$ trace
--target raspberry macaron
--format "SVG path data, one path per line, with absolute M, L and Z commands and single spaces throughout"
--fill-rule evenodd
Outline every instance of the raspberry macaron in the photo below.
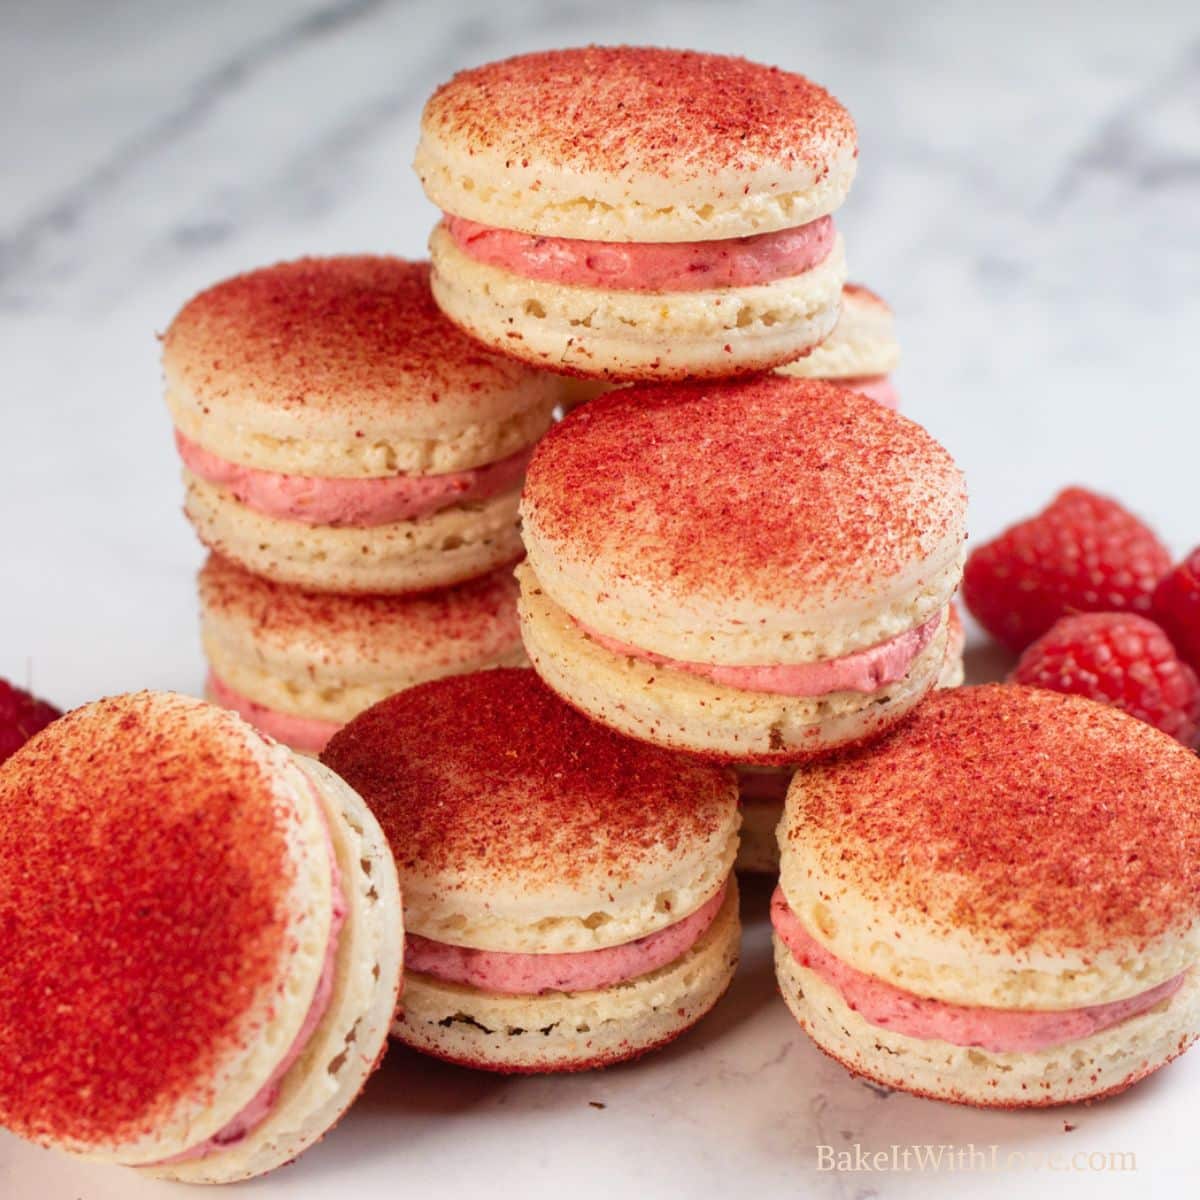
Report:
M 325 1134 L 353 1101 L 385 1047 L 400 984 L 403 938 L 398 881 L 386 841 L 362 801 L 328 770 L 266 739 L 231 713 L 177 694 L 144 692 L 105 699 L 68 714 L 32 739 L 0 769 L 0 923 L 5 935 L 0 977 L 0 1124 L 29 1139 L 97 1161 L 134 1166 L 150 1174 L 187 1182 L 230 1183 L 287 1163 Z
M 430 295 L 428 263 L 363 256 L 299 260 L 256 270 L 215 285 L 186 304 L 162 338 L 166 396 L 185 470 L 188 515 L 204 543 L 248 569 L 280 582 L 336 592 L 406 592 L 459 583 L 519 557 L 516 504 L 530 447 L 549 425 L 559 390 L 554 378 L 481 349 L 441 316 Z
M 779 368 L 782 373 L 812 378 L 822 378 L 864 394 L 890 408 L 899 408 L 899 398 L 889 376 L 898 364 L 900 354 L 893 311 L 882 298 L 861 284 L 848 283 L 843 287 L 841 315 L 832 333 L 809 354 Z
M 595 719 L 633 737 L 731 762 L 779 766 L 877 735 L 911 709 L 937 683 L 946 655 L 949 601 L 962 573 L 966 502 L 963 478 L 948 453 L 917 424 L 858 393 L 820 381 L 765 375 L 745 381 L 630 387 L 601 397 L 574 411 L 541 442 L 531 462 L 522 504 L 527 560 L 518 570 L 522 632 L 532 664 L 554 691 Z
M 575 1071 L 630 1059 L 672 1040 L 698 1021 L 723 995 L 737 963 L 739 938 L 736 886 L 731 877 L 738 821 L 735 784 L 722 769 L 627 740 L 585 719 L 556 698 L 530 670 L 503 669 L 436 680 L 387 699 L 356 718 L 331 740 L 321 759 L 363 794 L 392 842 L 405 895 L 407 937 L 404 1003 L 392 1032 L 417 1050 L 464 1065 L 508 1073 Z
M 436 91 L 425 107 L 415 165 L 429 198 L 446 214 L 430 239 L 435 296 L 449 317 L 487 345 L 553 370 L 615 380 L 729 376 L 787 363 L 820 343 L 836 325 L 845 273 L 842 244 L 830 218 L 848 194 L 858 159 L 855 123 L 826 90 L 799 75 L 733 57 L 657 48 L 595 46 L 528 54 L 462 72 Z
M 787 1004 L 816 1045 L 859 1075 L 917 1094 L 984 1107 L 1033 1107 L 1093 1099 L 1121 1091 L 1185 1051 L 1200 1030 L 1200 761 L 1171 738 L 1115 709 L 1073 696 L 1017 686 L 993 685 L 940 691 L 873 748 L 845 753 L 795 776 L 780 833 L 782 876 L 772 904 L 778 979 Z
M 210 668 L 206 688 L 209 699 L 235 711 L 264 732 L 303 753 L 317 754 L 336 730 L 363 709 L 397 691 L 445 675 L 526 663 L 516 612 L 517 584 L 510 569 L 502 568 L 456 587 L 410 595 L 343 595 L 308 591 L 267 581 L 214 554 L 199 573 L 202 642 Z

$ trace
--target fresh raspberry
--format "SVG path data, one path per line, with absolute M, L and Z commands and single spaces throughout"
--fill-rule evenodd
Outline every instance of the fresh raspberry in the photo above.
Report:
M 35 734 L 62 715 L 61 711 L 25 691 L 14 687 L 0 678 L 0 765 Z
M 1200 731 L 1200 683 L 1195 672 L 1176 653 L 1164 631 L 1151 620 L 1129 613 L 1088 613 L 1065 617 L 1024 651 L 1011 677 L 1016 682 L 1081 696 L 1116 706 L 1194 748 Z
M 964 573 L 963 595 L 968 608 L 990 634 L 1018 653 L 1061 618 L 1074 612 L 1150 612 L 1154 588 L 1170 568 L 1170 554 L 1152 531 L 1118 503 L 1077 486 L 1062 491 L 1043 512 L 1014 526 L 970 554 Z
M 1199 546 L 1160 582 L 1153 598 L 1152 614 L 1171 639 L 1179 655 L 1195 670 L 1200 671 L 1200 548 Z

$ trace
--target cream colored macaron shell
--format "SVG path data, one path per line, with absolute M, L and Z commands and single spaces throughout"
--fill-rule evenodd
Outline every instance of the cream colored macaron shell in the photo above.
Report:
M 742 237 L 802 225 L 837 209 L 849 191 L 857 163 L 856 133 L 850 115 L 822 88 L 798 75 L 727 56 L 654 48 L 593 46 L 523 55 L 460 73 L 434 93 L 424 110 L 414 166 L 431 200 L 441 209 L 491 226 L 547 236 L 615 242 L 672 242 Z
M 1008 1053 L 955 1045 L 935 1039 L 913 1038 L 869 1023 L 821 976 L 800 966 L 785 945 L 775 940 L 775 963 L 781 994 L 795 1018 L 819 1047 L 854 1073 L 886 1085 L 925 1096 L 986 1107 L 1036 1107 L 1092 1100 L 1123 1090 L 1173 1060 L 1193 1042 L 1200 1027 L 1200 975 L 1193 971 L 1182 988 L 1160 1007 L 1090 1036 L 1038 1052 Z
M 721 911 L 702 938 L 681 958 L 653 972 L 614 987 L 571 993 L 547 993 L 531 997 L 487 993 L 414 972 L 407 975 L 404 1002 L 396 1016 L 392 1034 L 411 1046 L 446 1060 L 522 1073 L 588 1069 L 634 1058 L 660 1047 L 691 1027 L 715 1005 L 729 986 L 738 963 L 741 937 L 736 882 L 730 881 Z
M 502 666 L 522 665 L 525 660 L 516 614 L 517 585 L 506 568 L 453 588 L 411 596 L 334 595 L 284 586 L 248 572 L 228 560 L 212 555 L 199 575 L 202 641 L 211 670 L 219 683 L 250 703 L 286 719 L 337 727 L 391 693 L 444 675 Z M 263 730 L 301 750 L 320 750 L 320 745 L 297 745 L 282 732 L 263 724 Z
M 433 292 L 445 315 L 485 345 L 546 369 L 611 380 L 718 377 L 775 367 L 791 361 L 826 339 L 837 326 L 846 267 L 841 235 L 824 261 L 796 275 L 754 285 L 677 292 L 613 290 L 538 280 L 470 258 L 440 225 L 429 240 L 434 267 Z
M 385 478 L 395 474 L 434 475 L 480 467 L 500 460 L 530 445 L 547 427 L 559 386 L 554 378 L 482 351 L 441 318 L 429 295 L 429 264 L 388 257 L 350 256 L 289 261 L 230 278 L 200 293 L 181 309 L 162 338 L 162 357 L 167 403 L 177 430 L 213 454 L 234 463 L 278 473 L 323 478 Z

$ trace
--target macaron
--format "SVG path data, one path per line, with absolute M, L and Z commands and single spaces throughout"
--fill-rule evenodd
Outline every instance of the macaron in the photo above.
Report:
M 845 753 L 795 776 L 780 833 L 782 877 L 772 903 L 777 974 L 785 1001 L 816 1045 L 860 1076 L 916 1094 L 972 1105 L 1021 1108 L 1090 1100 L 1122 1091 L 1185 1051 L 1200 1029 L 1200 760 L 1168 736 L 1126 714 L 1081 698 L 1011 685 L 940 691 L 873 748 Z
M 735 767 L 742 813 L 736 869 L 742 873 L 778 875 L 780 857 L 777 833 L 794 770 L 790 767 L 771 767 L 743 765 Z M 948 614 L 946 655 L 937 683 L 938 688 L 957 687 L 963 683 L 964 675 L 963 653 L 964 631 L 957 604 L 951 601 Z
M 898 364 L 900 354 L 893 311 L 880 296 L 861 284 L 848 283 L 843 288 L 840 318 L 832 333 L 806 356 L 778 368 L 782 373 L 811 378 L 822 378 L 860 392 L 890 408 L 899 408 L 899 398 L 889 376 Z
M 400 985 L 403 934 L 397 877 L 386 841 L 363 802 L 328 770 L 266 739 L 234 715 L 200 701 L 169 693 L 141 692 L 98 701 L 68 714 L 34 737 L 0 769 L 0 926 L 4 931 L 4 969 L 0 974 L 0 1125 L 25 1138 L 93 1160 L 136 1167 L 147 1174 L 186 1182 L 227 1183 L 261 1174 L 292 1160 L 331 1129 L 354 1099 L 383 1052 Z
M 843 246 L 831 218 L 851 188 L 857 160 L 856 130 L 850 115 L 828 92 L 803 76 L 729 56 L 656 48 L 592 46 L 527 54 L 462 72 L 437 90 L 424 108 L 415 165 L 427 194 L 445 215 L 430 239 L 434 294 L 447 315 L 480 341 L 530 363 L 584 376 L 622 380 L 729 376 L 783 364 L 819 344 L 836 326 L 845 272 Z
M 574 411 L 542 441 L 531 460 L 522 505 L 527 561 L 518 568 L 522 633 L 532 664 L 552 689 L 593 718 L 633 737 L 724 761 L 781 766 L 877 735 L 909 711 L 936 684 L 946 656 L 948 602 L 962 574 L 966 502 L 962 477 L 949 454 L 919 425 L 859 394 L 821 381 L 765 375 L 736 381 L 631 387 L 602 396 Z
M 458 583 L 515 560 L 522 552 L 515 518 L 521 479 L 531 446 L 548 426 L 559 394 L 555 378 L 484 350 L 441 316 L 429 291 L 429 264 L 385 257 L 309 258 L 268 267 L 221 282 L 185 304 L 162 338 L 166 401 L 172 416 L 187 489 L 186 512 L 205 544 L 260 576 L 310 589 L 343 592 L 409 592 Z
M 206 690 L 210 700 L 234 711 L 272 737 L 303 753 L 317 754 L 336 730 L 359 712 L 392 693 L 440 676 L 526 662 L 516 612 L 517 585 L 510 568 L 500 568 L 478 579 L 449 588 L 409 595 L 366 595 L 321 593 L 273 583 L 214 553 L 198 575 L 202 640 L 209 668 Z
M 405 895 L 407 936 L 404 1002 L 392 1033 L 418 1051 L 463 1065 L 505 1073 L 577 1071 L 633 1058 L 675 1039 L 713 1007 L 730 983 L 740 949 L 737 892 L 732 876 L 738 821 L 735 784 L 728 771 L 624 739 L 574 712 L 527 670 L 503 669 L 435 680 L 393 696 L 359 715 L 330 740 L 321 760 L 361 792 L 393 845 Z

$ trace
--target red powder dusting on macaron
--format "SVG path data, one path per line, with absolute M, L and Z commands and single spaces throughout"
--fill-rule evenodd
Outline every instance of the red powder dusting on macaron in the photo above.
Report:
M 429 873 L 459 870 L 495 877 L 498 887 L 519 876 L 523 887 L 554 886 L 602 869 L 615 883 L 634 877 L 643 862 L 709 837 L 728 824 L 737 794 L 731 773 L 655 747 L 633 742 L 586 719 L 557 698 L 529 669 L 498 669 L 433 681 L 389 697 L 357 717 L 332 738 L 321 758 L 365 798 L 386 832 L 400 868 Z
M 571 560 L 679 597 L 684 604 L 701 596 L 712 603 L 745 598 L 786 606 L 817 591 L 835 590 L 841 602 L 870 597 L 932 556 L 962 541 L 966 502 L 963 480 L 948 453 L 918 424 L 860 395 L 821 380 L 768 375 L 722 383 L 638 386 L 611 392 L 577 409 L 540 443 L 529 466 L 523 504 L 527 527 L 536 542 Z
M 481 412 L 494 405 L 494 390 L 518 387 L 534 376 L 530 368 L 488 351 L 443 317 L 430 294 L 428 263 L 381 256 L 347 256 L 287 261 L 228 279 L 202 292 L 184 306 L 163 337 L 163 357 L 169 378 L 201 397 L 234 397 L 244 404 L 294 413 L 311 408 L 338 413 L 350 429 L 400 402 L 435 405 L 450 392 L 460 407 L 476 392 Z
M 511 165 L 547 164 L 557 170 L 615 175 L 651 174 L 678 181 L 724 172 L 785 171 L 801 164 L 821 176 L 836 152 L 857 141 L 851 115 L 825 90 L 802 76 L 735 57 L 659 48 L 593 46 L 527 54 L 462 72 L 433 93 L 421 119 L 424 133 L 473 149 L 504 153 Z
M 97 1144 L 131 1140 L 147 1132 L 179 1102 L 208 1104 L 213 1066 L 238 1046 L 243 1016 L 275 980 L 285 947 L 286 914 L 280 905 L 292 878 L 281 814 L 262 765 L 228 733 L 228 716 L 204 720 L 196 703 L 141 694 L 107 700 L 69 714 L 29 742 L 0 771 L 0 1124 L 28 1137 Z
M 245 623 L 257 644 L 279 652 L 293 650 L 297 643 L 312 648 L 314 654 L 358 665 L 378 663 L 390 653 L 447 654 L 477 645 L 482 653 L 493 647 L 498 652 L 519 642 L 516 602 L 518 590 L 510 565 L 458 586 L 423 593 L 399 595 L 346 595 L 316 592 L 279 584 L 252 574 L 218 554 L 212 554 L 199 574 L 199 587 L 202 606 L 208 616 Z
M 901 920 L 920 920 L 950 933 L 961 930 L 1004 953 L 1032 947 L 1093 953 L 1118 946 L 1136 946 L 1200 920 L 1200 759 L 1167 736 L 1120 711 L 1072 696 L 1007 684 L 934 692 L 908 719 L 868 750 L 846 753 L 809 771 L 786 837 L 818 853 L 825 870 Z

